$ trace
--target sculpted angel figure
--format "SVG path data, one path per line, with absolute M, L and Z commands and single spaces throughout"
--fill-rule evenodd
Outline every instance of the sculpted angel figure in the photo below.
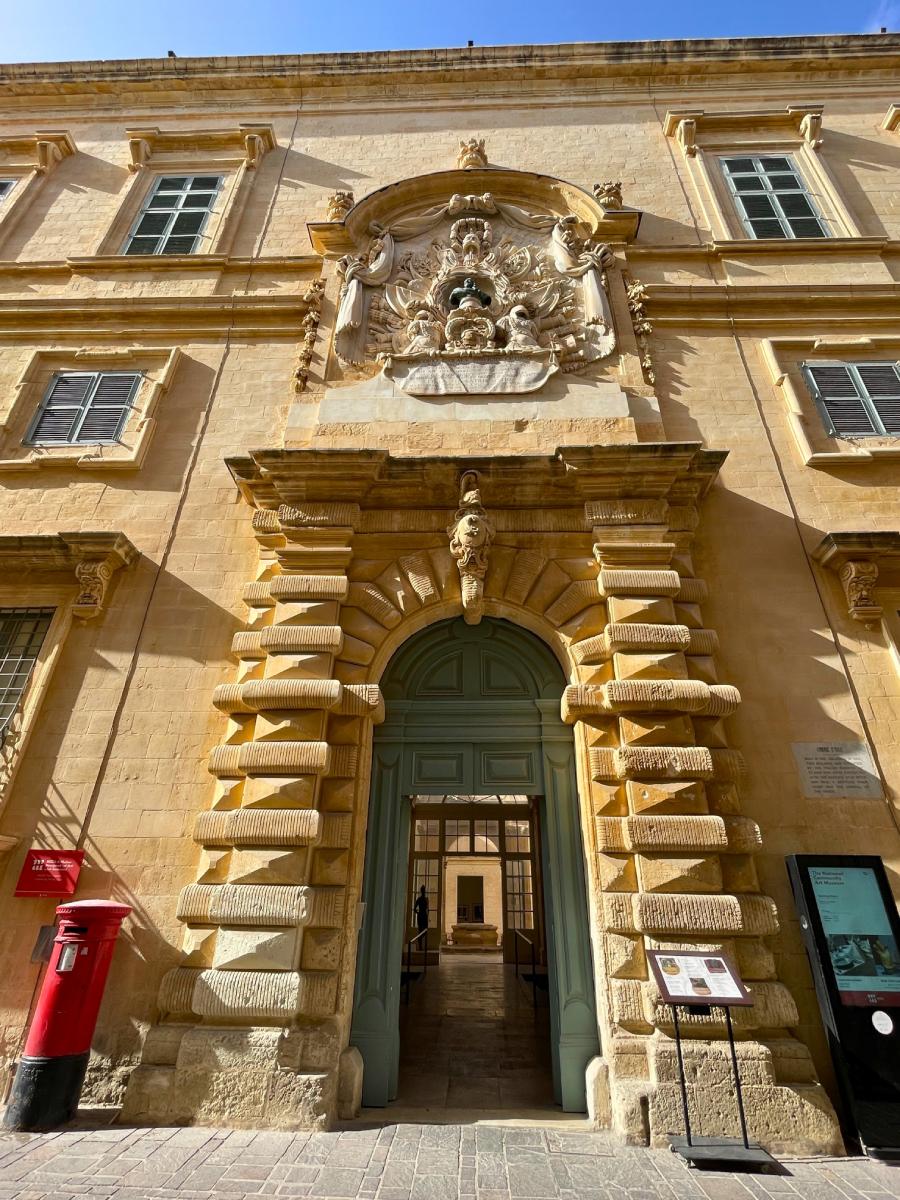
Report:
M 612 316 L 603 280 L 603 272 L 613 261 L 612 253 L 606 245 L 593 244 L 582 239 L 577 232 L 578 219 L 570 214 L 557 220 L 550 236 L 555 265 L 560 274 L 573 278 L 580 278 L 582 282 L 585 322 L 586 326 L 597 325 L 607 331 L 612 329 Z
M 335 348 L 342 361 L 349 363 L 358 363 L 362 353 L 360 333 L 363 322 L 365 300 L 364 286 L 374 287 L 386 283 L 392 271 L 394 254 L 394 240 L 391 234 L 374 223 L 370 231 L 375 235 L 366 260 L 353 255 L 346 255 L 338 262 L 343 279 L 335 327 Z
M 406 328 L 406 336 L 410 339 L 404 351 L 406 355 L 423 354 L 434 354 L 439 352 L 441 348 L 443 329 L 440 323 L 434 319 L 428 311 L 423 309 L 417 312 Z
M 497 327 L 506 334 L 506 349 L 511 351 L 539 349 L 537 324 L 531 318 L 527 308 L 521 304 L 516 304 L 508 314 L 497 322 Z

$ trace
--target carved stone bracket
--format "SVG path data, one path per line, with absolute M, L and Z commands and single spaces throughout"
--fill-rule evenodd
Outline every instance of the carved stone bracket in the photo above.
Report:
M 450 539 L 450 552 L 457 564 L 461 580 L 463 615 L 467 624 L 479 624 L 483 613 L 483 586 L 495 530 L 482 505 L 477 472 L 467 471 L 461 476 L 459 507 L 447 532 Z
M 863 622 L 877 621 L 882 615 L 882 607 L 877 602 L 874 589 L 879 582 L 883 586 L 897 586 L 900 582 L 900 532 L 888 531 L 884 532 L 844 532 L 827 534 L 813 552 L 813 558 L 823 566 L 837 572 L 847 601 L 849 615 L 854 619 Z
M 338 190 L 328 196 L 326 203 L 326 222 L 342 222 L 354 205 L 354 195 L 352 191 L 346 190 Z
M 93 618 L 101 612 L 109 584 L 115 571 L 134 562 L 140 553 L 123 533 L 116 532 L 75 532 L 27 536 L 0 536 L 0 571 L 21 580 L 33 576 L 41 579 L 73 571 L 80 589 L 73 603 L 73 614 L 83 619 Z
M 487 167 L 488 163 L 485 147 L 485 139 L 473 137 L 460 141 L 457 157 L 457 169 L 471 169 Z

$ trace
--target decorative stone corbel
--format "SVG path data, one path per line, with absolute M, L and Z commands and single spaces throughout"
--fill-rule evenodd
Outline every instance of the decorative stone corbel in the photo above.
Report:
M 822 566 L 833 570 L 837 573 L 847 601 L 849 615 L 854 619 L 866 623 L 877 621 L 882 615 L 882 607 L 877 601 L 874 590 L 876 586 L 893 587 L 900 585 L 900 532 L 893 531 L 875 532 L 833 532 L 826 535 L 813 552 L 813 558 Z
M 327 198 L 326 207 L 326 220 L 330 222 L 342 222 L 353 207 L 355 202 L 353 192 L 348 190 L 337 190 Z
M 882 607 L 876 603 L 873 593 L 879 574 L 877 562 L 857 561 L 847 561 L 840 569 L 839 577 L 847 599 L 849 615 L 857 620 L 868 621 L 878 619 L 882 614 Z
M 120 534 L 81 534 L 74 533 L 59 535 L 75 558 L 74 571 L 80 588 L 72 604 L 73 615 L 82 620 L 92 619 L 102 612 L 109 585 L 116 570 L 123 566 L 129 565 L 138 557 L 138 552 L 129 540 Z
M 799 117 L 798 131 L 802 137 L 812 149 L 819 149 L 823 143 L 821 134 L 824 105 L 820 105 L 787 106 L 787 111 L 795 120 Z
M 676 126 L 675 137 L 686 156 L 695 157 L 697 152 L 696 137 L 696 131 L 697 127 L 695 118 L 681 118 Z
M 463 619 L 469 624 L 478 624 L 483 614 L 483 586 L 495 530 L 482 505 L 477 473 L 473 471 L 465 471 L 461 477 L 459 507 L 447 532 L 450 539 L 450 551 L 457 564 L 461 580 Z
M 148 164 L 151 154 L 151 148 L 149 142 L 142 136 L 133 136 L 128 139 L 130 158 L 128 168 L 130 172 L 135 173 L 144 169 Z

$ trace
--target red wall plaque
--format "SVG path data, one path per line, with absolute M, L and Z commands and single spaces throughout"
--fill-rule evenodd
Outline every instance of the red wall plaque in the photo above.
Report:
M 13 895 L 21 897 L 65 897 L 74 894 L 84 857 L 84 850 L 49 850 L 33 849 L 28 851 Z

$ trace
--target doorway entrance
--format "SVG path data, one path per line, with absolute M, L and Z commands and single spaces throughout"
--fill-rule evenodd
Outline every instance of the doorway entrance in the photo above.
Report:
M 454 619 L 427 628 L 402 647 L 381 679 L 387 716 L 375 735 L 351 1044 L 359 1049 L 364 1063 L 363 1104 L 381 1107 L 399 1098 L 401 1046 L 411 1047 L 413 1005 L 449 1009 L 443 1016 L 479 1021 L 475 992 L 479 985 L 502 1030 L 515 1030 L 520 986 L 513 965 L 518 951 L 529 973 L 543 976 L 546 988 L 545 1019 L 552 1097 L 567 1112 L 586 1110 L 585 1068 L 599 1052 L 572 733 L 560 720 L 559 707 L 564 681 L 556 660 L 540 640 L 505 621 L 485 619 L 475 627 Z M 424 883 L 429 901 L 429 932 L 412 951 L 407 944 L 418 931 L 413 905 Z M 403 1007 L 405 958 L 416 973 L 422 968 L 418 999 Z M 464 1107 L 496 1107 L 485 1094 L 482 1104 L 469 1098 Z M 534 932 L 535 970 L 525 943 Z M 493 980 L 475 975 L 494 966 L 499 973 Z M 520 988 L 526 1005 L 533 1004 L 527 989 Z

